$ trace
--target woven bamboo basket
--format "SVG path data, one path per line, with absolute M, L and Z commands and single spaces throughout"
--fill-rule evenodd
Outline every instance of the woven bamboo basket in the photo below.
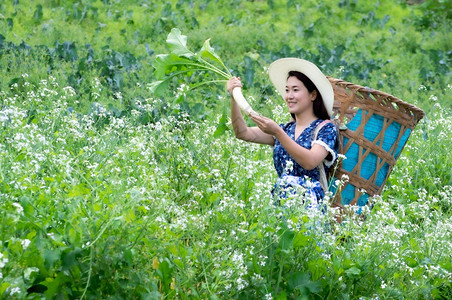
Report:
M 389 94 L 341 80 L 329 77 L 334 90 L 335 100 L 333 107 L 333 116 L 339 128 L 340 147 L 339 152 L 345 155 L 346 159 L 340 161 L 332 177 L 331 191 L 335 194 L 335 204 L 346 204 L 363 206 L 368 204 L 370 197 L 381 194 L 385 184 L 395 164 L 411 133 L 417 124 L 424 117 L 424 111 Z M 341 179 L 343 175 L 347 175 L 349 180 L 338 187 L 334 185 L 335 179 Z

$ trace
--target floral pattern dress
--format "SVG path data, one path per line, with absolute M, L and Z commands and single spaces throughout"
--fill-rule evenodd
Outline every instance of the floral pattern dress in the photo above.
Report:
M 275 168 L 278 175 L 278 179 L 272 192 L 277 199 L 277 204 L 282 199 L 302 193 L 304 201 L 309 200 L 308 206 L 314 207 L 319 207 L 325 194 L 321 186 L 319 169 L 306 170 L 293 159 L 276 138 L 273 153 L 273 159 Z M 311 149 L 313 144 L 321 144 L 329 153 L 323 163 L 327 175 L 329 169 L 337 158 L 337 151 L 336 142 L 338 133 L 335 125 L 331 122 L 324 124 L 318 132 L 316 140 L 313 141 L 315 128 L 324 120 L 318 119 L 310 124 L 295 140 L 295 122 L 290 122 L 286 124 L 281 124 L 280 127 L 298 144 L 307 149 Z

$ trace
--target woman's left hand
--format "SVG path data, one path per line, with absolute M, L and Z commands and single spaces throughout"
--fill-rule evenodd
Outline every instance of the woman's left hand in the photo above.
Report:
M 260 130 L 267 134 L 274 136 L 276 136 L 278 132 L 282 130 L 278 124 L 274 121 L 266 117 L 259 115 L 255 113 L 253 113 L 249 115 L 250 117 L 258 127 Z

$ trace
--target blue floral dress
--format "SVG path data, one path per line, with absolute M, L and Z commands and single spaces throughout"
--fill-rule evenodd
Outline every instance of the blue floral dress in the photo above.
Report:
M 321 186 L 319 169 L 306 170 L 293 159 L 276 138 L 273 153 L 273 159 L 275 168 L 278 175 L 278 179 L 272 192 L 279 204 L 281 199 L 296 195 L 302 194 L 304 200 L 310 200 L 308 205 L 317 207 L 320 205 L 324 196 L 324 192 Z M 323 120 L 317 119 L 310 124 L 299 136 L 295 141 L 295 122 L 290 122 L 286 124 L 281 124 L 280 127 L 298 144 L 307 149 L 311 149 L 313 144 L 320 144 L 327 150 L 329 154 L 323 162 L 326 174 L 328 173 L 329 169 L 337 158 L 337 151 L 336 142 L 338 133 L 335 125 L 330 122 L 323 125 L 317 135 L 317 139 L 313 142 L 314 132 L 316 128 Z

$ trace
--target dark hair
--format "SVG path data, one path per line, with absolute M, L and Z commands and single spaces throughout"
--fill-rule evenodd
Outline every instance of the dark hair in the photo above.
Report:
M 298 71 L 289 71 L 287 79 L 292 76 L 295 77 L 303 83 L 309 92 L 311 94 L 314 90 L 317 91 L 317 96 L 315 100 L 314 99 L 313 107 L 314 113 L 316 117 L 323 120 L 330 119 L 330 117 L 323 102 L 323 100 L 322 96 L 312 81 L 305 74 Z M 295 120 L 295 116 L 296 115 L 292 114 L 291 115 L 294 121 Z

